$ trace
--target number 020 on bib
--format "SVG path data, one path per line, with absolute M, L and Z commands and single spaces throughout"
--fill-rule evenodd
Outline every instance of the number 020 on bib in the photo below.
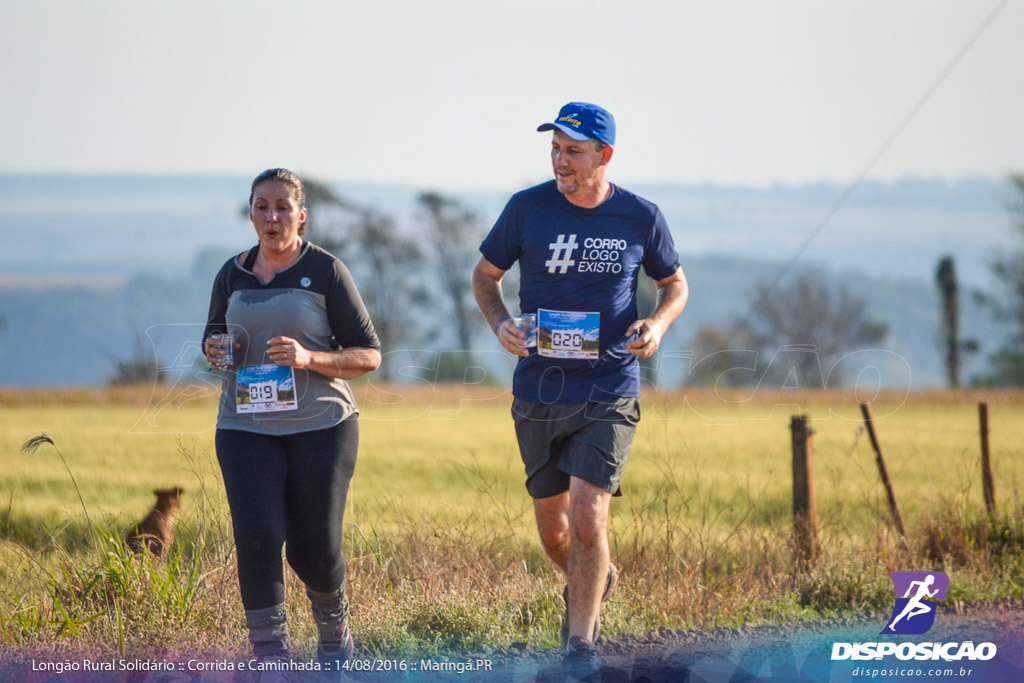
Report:
M 538 309 L 537 314 L 538 342 L 538 353 L 542 356 L 566 359 L 598 359 L 599 353 L 600 312 L 561 311 Z

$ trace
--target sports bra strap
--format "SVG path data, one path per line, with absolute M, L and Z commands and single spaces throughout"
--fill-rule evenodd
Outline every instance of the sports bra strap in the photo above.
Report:
M 258 256 L 259 248 L 258 246 L 254 246 L 249 252 L 243 264 L 243 268 L 247 271 L 253 272 L 252 271 Z

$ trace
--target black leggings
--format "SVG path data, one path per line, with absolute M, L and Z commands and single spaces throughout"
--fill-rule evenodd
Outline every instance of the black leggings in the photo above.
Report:
M 358 420 L 354 415 L 328 429 L 278 436 L 258 434 L 237 430 L 217 429 L 215 444 L 230 507 L 238 559 L 238 573 L 243 604 L 246 610 L 260 609 L 283 603 L 285 598 L 281 547 L 287 542 L 286 556 L 289 564 L 304 583 L 316 591 L 331 592 L 345 584 L 345 559 L 342 553 L 342 523 L 349 485 L 355 469 L 358 443 Z

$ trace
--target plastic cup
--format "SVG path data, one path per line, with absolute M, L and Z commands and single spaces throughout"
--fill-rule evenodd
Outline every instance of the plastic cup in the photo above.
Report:
M 236 339 L 234 334 L 217 333 L 209 336 L 215 342 L 217 346 L 223 349 L 225 353 L 220 367 L 226 367 L 234 365 L 234 347 Z
M 512 316 L 512 319 L 518 328 L 524 333 L 526 342 L 526 348 L 537 347 L 537 335 L 536 314 L 523 314 L 521 315 Z

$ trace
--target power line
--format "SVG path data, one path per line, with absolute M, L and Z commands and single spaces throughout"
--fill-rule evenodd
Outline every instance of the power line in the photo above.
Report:
M 788 275 L 810 245 L 820 234 L 866 177 L 911 123 L 1005 7 L 1011 0 L 1001 0 L 972 34 L 966 42 L 942 70 L 910 110 L 897 125 L 851 183 L 844 190 L 828 209 L 815 227 L 797 248 L 793 256 L 769 285 L 765 288 L 742 322 L 736 325 L 730 337 L 734 336 L 749 323 L 750 319 L 768 295 L 774 291 L 782 280 Z

